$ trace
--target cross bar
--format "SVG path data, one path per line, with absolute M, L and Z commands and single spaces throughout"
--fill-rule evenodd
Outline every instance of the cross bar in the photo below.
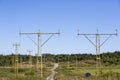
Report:
M 98 30 L 97 31 L 97 33 L 89 34 L 80 34 L 78 29 L 78 34 L 76 35 L 116 35 L 117 36 L 118 35 L 117 30 L 116 28 L 115 33 L 111 34 L 105 33 L 101 33 L 103 34 L 98 33 Z
M 60 34 L 60 32 L 49 33 L 45 33 L 37 32 L 33 33 L 35 32 L 27 32 L 29 33 L 25 32 L 19 32 L 20 36 L 22 34 L 49 34 L 47 35 L 52 34 Z

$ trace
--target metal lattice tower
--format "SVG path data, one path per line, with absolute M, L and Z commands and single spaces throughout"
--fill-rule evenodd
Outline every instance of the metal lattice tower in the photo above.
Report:
M 38 60 L 39 56 L 41 57 L 41 78 L 43 76 L 43 72 L 42 67 L 43 69 L 42 64 L 42 51 L 41 47 L 54 35 L 56 34 L 60 34 L 60 32 L 50 33 L 43 33 L 39 31 L 40 32 L 35 32 L 31 33 L 30 31 L 30 33 L 24 32 L 26 33 L 21 32 L 19 33 L 20 35 L 24 34 L 28 36 L 28 38 L 32 40 L 34 44 L 35 43 L 38 47 L 38 51 L 37 58 L 37 62 L 36 67 L 37 65 L 37 71 L 38 69 L 39 58 Z M 42 44 L 41 36 L 43 35 L 50 35 L 50 37 L 48 37 L 48 39 Z M 29 36 L 30 34 L 33 35 L 38 35 L 38 43 L 37 43 Z
M 96 47 L 96 77 L 99 77 L 100 76 L 101 68 L 101 64 L 100 51 L 100 47 L 113 35 L 117 35 L 117 29 L 115 33 L 111 34 L 102 34 L 98 33 L 98 29 L 96 34 L 80 34 L 78 29 L 78 36 L 81 35 L 83 35 L 87 40 L 88 38 L 88 42 L 89 40 L 91 44 L 92 42 L 92 45 Z M 88 36 L 95 36 L 96 38 L 96 43 L 95 43 L 91 40 L 90 40 Z M 102 45 L 100 42 L 100 37 L 102 36 L 106 36 L 108 37 L 104 40 L 106 41 L 103 41 Z
M 18 46 L 19 48 L 20 44 L 13 44 L 14 47 L 15 45 L 15 62 L 14 60 L 15 64 L 15 68 L 16 80 L 18 77 Z

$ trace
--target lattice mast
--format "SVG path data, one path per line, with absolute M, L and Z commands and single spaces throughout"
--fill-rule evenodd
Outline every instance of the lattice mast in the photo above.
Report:
M 28 38 L 32 40 L 34 44 L 35 43 L 38 47 L 38 49 L 37 60 L 36 58 L 37 62 L 36 65 L 37 67 L 36 67 L 38 71 L 38 66 L 39 66 L 38 63 L 39 63 L 39 59 L 38 59 L 40 55 L 41 59 L 41 78 L 43 75 L 43 73 L 42 66 L 43 68 L 42 64 L 43 60 L 42 62 L 42 51 L 41 47 L 54 35 L 56 34 L 60 34 L 60 32 L 50 33 L 43 33 L 39 31 L 40 32 L 35 32 L 31 33 L 30 31 L 30 33 L 26 32 L 23 33 L 23 32 L 18 33 L 21 35 L 24 34 L 28 36 Z M 50 35 L 50 36 L 42 45 L 42 40 L 41 39 L 42 35 Z M 27 35 L 38 35 L 38 43 L 37 43 L 29 36 Z
M 14 58 L 15 62 L 14 60 L 15 64 L 15 68 L 14 66 L 15 69 L 16 79 L 18 78 L 18 46 L 19 48 L 20 44 L 13 44 L 14 47 L 15 45 L 15 60 Z
M 101 33 L 103 34 L 98 33 L 98 31 L 97 29 L 97 33 L 93 34 L 80 34 L 78 29 L 78 36 L 82 35 L 87 39 L 88 39 L 89 42 L 93 44 L 92 45 L 96 47 L 96 77 L 99 77 L 100 76 L 101 68 L 101 64 L 100 51 L 100 47 L 113 35 L 117 35 L 117 29 L 115 33 L 111 34 L 108 34 L 104 33 L 106 34 Z M 88 36 L 95 36 L 96 38 L 96 43 L 95 43 L 91 40 L 90 40 Z M 100 37 L 102 36 L 106 36 L 108 37 L 104 40 L 106 41 L 103 41 L 102 45 L 100 42 Z

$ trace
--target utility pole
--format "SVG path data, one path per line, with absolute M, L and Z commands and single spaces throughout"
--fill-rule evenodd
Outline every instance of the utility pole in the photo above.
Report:
M 43 33 L 39 31 L 39 32 L 25 33 L 21 32 L 19 33 L 20 35 L 24 34 L 28 36 L 29 39 L 33 41 L 33 43 L 35 43 L 38 47 L 37 61 L 36 66 L 37 66 L 37 70 L 38 72 L 38 67 L 39 59 L 38 59 L 40 55 L 41 59 L 41 78 L 43 76 L 42 65 L 42 51 L 41 47 L 55 34 L 60 34 L 60 32 L 50 33 Z M 41 36 L 44 35 L 50 35 L 50 37 L 48 37 L 48 38 L 42 45 Z M 37 43 L 29 36 L 30 34 L 33 35 L 38 35 L 38 43 Z
M 98 33 L 98 29 L 96 34 L 80 34 L 78 29 L 78 36 L 81 35 L 82 35 L 87 39 L 88 39 L 89 42 L 93 44 L 92 45 L 96 47 L 96 77 L 97 79 L 100 75 L 101 69 L 101 63 L 100 52 L 100 48 L 112 35 L 116 35 L 117 37 L 117 29 L 115 33 L 111 34 L 108 34 L 104 33 L 106 34 L 101 33 L 103 34 Z M 91 40 L 90 40 L 88 36 L 95 36 L 96 38 L 96 43 L 95 43 Z M 103 41 L 102 45 L 100 42 L 100 37 L 102 36 L 106 36 L 108 37 L 104 40 L 106 41 Z
M 14 47 L 15 45 L 15 68 L 16 80 L 18 77 L 18 47 L 21 45 L 19 44 L 13 44 Z

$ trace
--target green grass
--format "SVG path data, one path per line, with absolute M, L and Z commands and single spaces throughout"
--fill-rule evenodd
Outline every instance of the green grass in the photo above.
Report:
M 85 62 L 80 63 L 80 61 L 76 66 L 76 63 L 75 62 L 71 63 L 69 63 L 73 66 L 68 66 L 68 63 L 62 62 L 63 63 L 59 63 L 59 66 L 56 71 L 58 72 L 55 78 L 55 80 L 94 80 L 96 77 L 96 69 L 95 64 L 92 65 L 84 63 Z M 5 79 L 3 80 L 45 80 L 51 73 L 51 71 L 50 71 L 53 66 L 53 63 L 45 63 L 43 66 L 43 78 L 40 77 L 40 67 L 37 72 L 35 66 L 31 68 L 27 68 L 23 67 L 24 68 L 19 68 L 18 72 L 18 76 L 16 79 L 16 76 L 14 68 L 0 68 L 0 79 L 3 78 Z M 101 76 L 99 76 L 103 79 L 101 80 L 120 80 L 119 75 L 120 77 L 120 65 L 112 65 L 110 66 L 102 66 L 101 71 Z M 87 72 L 91 73 L 91 77 L 90 78 L 86 78 L 85 75 Z M 98 78 L 97 80 L 99 80 Z
M 48 63 L 43 63 L 43 76 L 41 79 L 41 74 L 40 70 L 41 72 L 40 64 L 38 70 L 36 69 L 36 65 L 32 65 L 31 69 L 29 65 L 30 64 L 26 64 L 22 65 L 22 68 L 20 64 L 19 66 L 18 73 L 18 75 L 16 78 L 15 68 L 14 67 L 10 68 L 12 67 L 2 67 L 1 65 L 0 70 L 0 80 L 2 79 L 7 80 L 45 80 L 51 73 L 51 68 L 53 68 L 54 64 L 55 63 L 49 62 L 50 63 L 46 62 Z
M 56 76 L 56 80 L 76 80 L 76 79 L 80 80 L 84 79 L 82 80 L 90 79 L 91 80 L 96 79 L 96 74 L 96 69 L 95 65 L 90 65 L 92 66 L 88 65 L 90 66 L 84 66 L 84 68 L 82 64 L 82 66 L 78 66 L 77 64 L 77 68 L 75 63 L 70 63 L 72 64 L 72 68 L 70 65 L 69 68 L 67 64 L 66 66 L 67 63 L 60 63 L 62 64 L 58 64 L 60 65 L 58 69 L 57 70 L 58 74 Z M 113 65 L 111 66 L 105 66 L 101 68 L 101 71 L 100 76 L 97 77 L 97 78 L 101 78 L 103 80 L 110 80 L 108 79 L 115 80 L 119 80 L 120 78 L 119 79 L 120 73 L 120 66 L 119 65 L 117 66 Z M 90 78 L 86 78 L 85 75 L 87 72 L 91 73 L 91 77 Z M 98 80 L 100 79 L 97 79 Z

